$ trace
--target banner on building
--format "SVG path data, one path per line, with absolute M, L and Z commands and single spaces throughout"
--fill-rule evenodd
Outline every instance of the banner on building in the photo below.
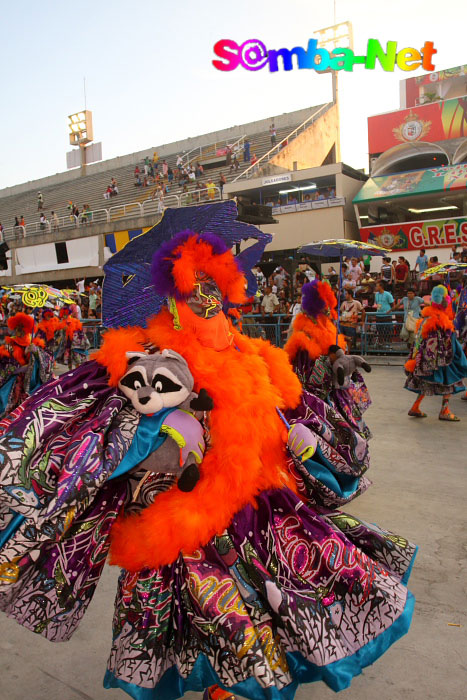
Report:
M 467 247 L 467 217 L 441 220 L 423 221 L 375 226 L 360 228 L 360 237 L 363 242 L 372 243 L 390 248 L 394 251 L 402 251 L 443 247 L 450 247 L 454 245 Z
M 374 116 L 368 118 L 368 131 L 369 151 L 370 155 L 382 153 L 391 148 L 402 143 L 418 141 L 424 141 L 435 142 L 467 136 L 467 97 L 459 97 L 449 100 L 434 102 L 407 109 Z

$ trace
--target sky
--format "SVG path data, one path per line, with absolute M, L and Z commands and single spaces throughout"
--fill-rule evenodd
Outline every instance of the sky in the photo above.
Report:
M 315 30 L 349 19 L 353 25 L 355 53 L 365 54 L 368 38 L 397 41 L 398 49 L 408 47 L 421 48 L 426 41 L 433 40 L 438 52 L 433 59 L 437 70 L 467 63 L 465 40 L 467 9 L 466 0 L 369 0 L 238 0 L 226 3 L 216 0 L 163 2 L 159 0 L 140 0 L 133 5 L 129 0 L 82 0 L 73 4 L 60 0 L 24 1 L 4 4 L 0 29 L 1 44 L 0 81 L 0 188 L 65 171 L 68 142 L 67 116 L 84 108 L 83 81 L 86 77 L 87 108 L 93 111 L 94 141 L 102 141 L 104 160 L 223 128 L 331 101 L 331 76 L 308 70 L 272 73 L 265 69 L 253 72 L 240 67 L 231 72 L 220 72 L 212 66 L 214 44 L 221 39 L 232 39 L 240 44 L 251 38 L 259 39 L 270 49 L 306 47 Z M 355 168 L 368 168 L 367 116 L 399 108 L 399 80 L 424 73 L 421 69 L 412 72 L 367 70 L 358 64 L 351 73 L 339 72 L 342 160 Z

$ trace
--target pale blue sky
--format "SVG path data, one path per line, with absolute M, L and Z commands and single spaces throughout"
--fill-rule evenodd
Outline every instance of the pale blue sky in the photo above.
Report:
M 241 68 L 225 74 L 212 68 L 214 42 L 227 37 L 240 43 L 252 37 L 262 40 L 269 49 L 306 45 L 315 30 L 333 23 L 333 0 L 239 0 L 227 3 L 216 0 L 164 2 L 157 0 L 141 0 L 133 5 L 129 0 L 81 0 L 77 2 L 20 0 L 3 6 L 0 30 L 0 110 L 0 188 L 65 170 L 68 145 L 66 116 L 83 108 L 83 75 L 87 78 L 87 107 L 93 111 L 95 141 L 102 141 L 104 159 L 217 129 L 321 103 L 331 98 L 331 77 L 304 70 L 271 74 L 265 69 L 252 73 Z M 398 48 L 409 46 L 420 48 L 426 40 L 433 40 L 438 51 L 434 61 L 437 70 L 467 63 L 465 44 L 466 0 L 390 0 L 336 0 L 337 21 L 352 20 L 356 53 L 365 53 L 367 38 L 398 41 Z M 354 167 L 367 167 L 367 116 L 399 107 L 399 80 L 424 71 L 384 73 L 380 68 L 370 72 L 357 65 L 353 73 L 340 74 L 342 159 Z

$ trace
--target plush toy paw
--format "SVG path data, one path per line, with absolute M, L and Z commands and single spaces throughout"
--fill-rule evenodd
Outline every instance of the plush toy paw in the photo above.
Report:
M 185 468 L 182 474 L 179 478 L 177 482 L 177 486 L 181 491 L 186 492 L 192 491 L 196 485 L 200 477 L 200 473 L 197 464 L 194 462 Z
M 212 410 L 214 406 L 214 403 L 211 397 L 203 387 L 199 392 L 198 396 L 190 401 L 190 409 L 203 412 Z

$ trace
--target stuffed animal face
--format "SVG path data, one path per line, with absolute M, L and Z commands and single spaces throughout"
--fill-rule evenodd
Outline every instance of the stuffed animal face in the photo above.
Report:
M 173 350 L 165 350 L 151 354 L 127 351 L 128 369 L 126 373 L 121 379 L 118 385 L 120 389 L 131 401 L 135 409 L 141 414 L 153 414 L 165 408 L 172 408 L 180 405 L 188 398 L 192 391 L 194 383 L 193 377 L 184 358 Z

